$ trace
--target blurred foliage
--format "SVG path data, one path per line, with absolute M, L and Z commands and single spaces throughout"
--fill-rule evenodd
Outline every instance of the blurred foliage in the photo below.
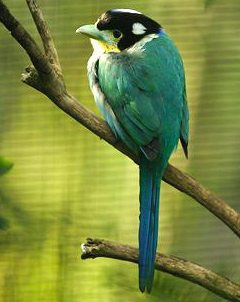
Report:
M 9 161 L 3 157 L 1 155 L 0 158 L 0 177 L 4 175 L 6 173 L 12 168 L 13 164 Z M 9 228 L 10 224 L 9 220 L 3 216 L 1 214 L 0 216 L 0 230 L 7 230 Z
M 0 229 L 5 230 L 7 230 L 10 226 L 9 220 L 2 216 L 0 216 Z
M 6 160 L 4 157 L 0 156 L 0 177 L 11 169 L 13 165 L 10 161 Z
M 215 1 L 216 3 L 216 0 L 205 0 L 205 3 L 204 4 L 206 9 L 210 7 L 210 6 L 214 4 Z
M 20 75 L 29 62 L 28 57 L 1 25 L 0 28 L 0 154 L 7 154 L 14 163 L 14 169 L 0 178 L 0 227 L 5 228 L 0 231 L 0 301 L 20 302 L 31 301 L 72 302 L 83 301 L 123 301 L 200 302 L 204 301 L 219 302 L 223 300 L 201 288 L 186 281 L 156 271 L 152 295 L 141 294 L 138 289 L 138 270 L 136 265 L 107 259 L 80 261 L 80 244 L 84 242 L 86 237 L 99 237 L 137 246 L 138 236 L 138 167 L 128 159 L 78 124 L 38 92 L 20 83 Z M 240 211 L 239 197 L 240 165 L 239 151 L 240 147 L 240 2 L 235 0 L 187 0 L 113 1 L 51 0 L 38 0 L 52 31 L 60 57 L 68 89 L 89 108 L 99 115 L 89 89 L 86 74 L 86 64 L 92 50 L 88 39 L 74 33 L 80 25 L 95 22 L 99 15 L 110 8 L 127 7 L 141 11 L 159 21 L 177 44 L 185 62 L 189 106 L 191 115 L 190 124 L 189 161 L 185 160 L 180 147 L 171 159 L 171 163 L 190 174 L 223 198 L 236 210 Z M 194 261 L 240 283 L 240 242 L 220 221 L 191 199 L 167 185 L 163 184 L 161 200 L 159 250 L 164 253 L 169 253 Z M 35 27 L 24 1 L 9 0 L 5 1 L 13 13 L 40 43 Z

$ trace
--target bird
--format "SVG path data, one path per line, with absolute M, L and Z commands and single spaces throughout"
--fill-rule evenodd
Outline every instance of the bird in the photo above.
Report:
M 161 182 L 170 157 L 180 141 L 187 158 L 188 154 L 189 112 L 187 102 L 184 65 L 179 51 L 163 27 L 156 21 L 136 10 L 123 8 L 109 10 L 102 14 L 94 24 L 80 26 L 76 31 L 90 38 L 93 48 L 93 52 L 88 62 L 87 69 L 89 84 L 96 103 L 108 125 L 117 138 L 121 140 L 139 159 L 139 199 L 140 203 L 139 230 L 138 238 L 139 242 L 139 288 L 141 292 L 151 292 L 154 277 L 156 252 L 158 243 L 159 213 L 159 202 Z

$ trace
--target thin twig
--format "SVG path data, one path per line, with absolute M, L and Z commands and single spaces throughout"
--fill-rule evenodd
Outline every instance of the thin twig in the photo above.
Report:
M 60 74 L 61 72 L 61 68 L 59 60 L 58 55 L 53 39 L 49 30 L 48 27 L 47 23 L 44 18 L 41 10 L 38 5 L 36 1 L 32 0 L 26 0 L 28 6 L 33 18 L 35 24 L 42 40 L 43 45 L 45 52 L 45 53 L 51 64 L 55 65 L 55 68 L 59 70 Z
M 33 64 L 38 71 L 39 73 L 46 74 L 51 74 L 53 69 L 50 63 L 42 53 L 40 49 L 34 40 L 21 24 L 10 12 L 6 6 L 4 5 L 2 1 L 0 1 L 0 20 L 4 25 L 11 33 L 11 34 L 18 42 L 28 54 Z
M 225 299 L 236 302 L 240 302 L 240 286 L 226 278 L 219 275 L 209 270 L 204 268 L 197 264 L 174 256 L 168 256 L 163 254 L 157 253 L 155 263 L 155 269 L 189 281 L 199 285 Z M 110 258 L 127 261 L 135 263 L 138 263 L 138 249 L 132 247 L 124 244 L 119 244 L 105 240 L 88 238 L 87 243 L 82 245 L 82 253 L 81 258 L 84 259 L 102 257 Z
M 71 95 L 66 91 L 63 79 L 57 74 L 45 55 L 41 51 L 33 39 L 19 22 L 11 14 L 1 0 L 0 1 L 0 20 L 8 30 L 10 30 L 13 36 L 25 50 L 33 63 L 36 70 L 28 68 L 27 73 L 23 75 L 23 81 L 27 84 L 41 91 L 47 96 L 61 109 L 102 139 L 103 139 L 137 163 L 139 162 L 138 157 L 134 154 L 121 142 L 117 139 L 107 126 L 106 122 L 91 112 Z M 169 164 L 164 175 L 164 181 L 190 196 L 210 211 L 224 223 L 240 238 L 240 217 L 238 213 L 221 199 L 215 196 L 208 190 L 191 177 Z M 37 24 L 40 17 L 43 19 L 43 15 L 39 13 L 40 9 L 38 8 L 38 17 L 33 18 L 38 28 L 42 26 Z M 38 7 L 37 5 L 35 0 L 28 0 L 32 6 Z M 49 47 L 45 45 L 45 50 Z M 42 19 L 41 24 L 45 23 Z

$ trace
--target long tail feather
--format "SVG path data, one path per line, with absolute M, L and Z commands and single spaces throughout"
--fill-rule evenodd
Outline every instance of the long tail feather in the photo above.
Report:
M 155 258 L 157 246 L 158 238 L 159 207 L 160 184 L 163 172 L 164 171 L 159 171 L 159 166 L 157 171 L 156 166 L 144 157 L 142 157 L 140 165 L 140 214 L 139 237 L 139 287 L 142 292 L 144 292 L 146 288 L 148 293 L 151 291 L 155 268 Z M 165 167 L 163 164 L 163 170 Z

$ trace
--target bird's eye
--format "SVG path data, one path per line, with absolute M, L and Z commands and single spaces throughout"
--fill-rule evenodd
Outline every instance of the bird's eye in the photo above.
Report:
M 113 33 L 113 37 L 117 39 L 121 37 L 122 35 L 122 33 L 118 30 L 114 30 Z

